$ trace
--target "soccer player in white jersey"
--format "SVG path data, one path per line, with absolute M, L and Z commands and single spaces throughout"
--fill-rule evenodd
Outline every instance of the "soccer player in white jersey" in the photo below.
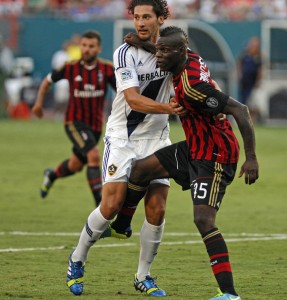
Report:
M 180 115 L 184 112 L 182 107 L 178 107 L 173 103 L 169 103 L 171 91 L 171 77 L 169 73 L 163 72 L 157 67 L 154 55 L 141 49 L 137 49 L 127 44 L 123 44 L 114 52 L 114 62 L 117 84 L 117 93 L 107 125 L 105 139 L 105 146 L 103 162 L 103 184 L 101 205 L 90 214 L 83 229 L 77 246 L 70 256 L 67 277 L 67 284 L 73 294 L 78 295 L 82 294 L 84 269 L 90 247 L 97 241 L 121 208 L 126 196 L 128 178 L 133 160 L 145 157 L 159 149 L 170 144 L 169 135 L 168 114 L 176 114 Z M 138 270 L 135 276 L 134 283 L 135 289 L 146 293 L 150 296 L 166 296 L 165 291 L 159 288 L 150 275 L 150 268 L 158 249 L 163 234 L 165 207 L 169 184 L 165 178 L 151 183 L 146 194 L 145 205 L 146 218 L 142 227 L 140 236 L 141 246 Z M 133 14 L 135 28 L 140 39 L 155 43 L 159 35 L 159 29 L 169 15 L 167 2 L 163 0 L 131 0 L 128 6 L 129 13 Z

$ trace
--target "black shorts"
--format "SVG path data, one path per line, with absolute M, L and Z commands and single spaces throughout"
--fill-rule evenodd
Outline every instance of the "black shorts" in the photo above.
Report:
M 191 189 L 191 192 L 194 205 L 205 204 L 219 209 L 221 203 L 227 187 L 233 180 L 236 172 L 237 164 L 221 164 L 213 161 L 193 160 L 189 158 L 189 152 L 185 141 L 163 148 L 154 153 L 161 163 L 175 181 L 180 185 L 181 185 L 183 190 Z
M 87 154 L 91 149 L 97 145 L 99 140 L 101 136 L 101 132 L 96 132 L 92 130 L 89 126 L 84 123 L 80 121 L 76 121 L 72 122 L 67 122 L 65 125 L 65 130 L 69 138 L 73 144 L 73 148 L 72 149 L 73 153 L 77 156 L 80 161 L 85 164 L 87 163 Z

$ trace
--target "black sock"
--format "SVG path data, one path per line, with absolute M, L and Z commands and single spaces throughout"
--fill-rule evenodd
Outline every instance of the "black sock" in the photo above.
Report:
M 98 166 L 88 166 L 87 169 L 87 177 L 89 185 L 95 200 L 96 207 L 100 204 L 102 193 L 101 194 L 102 186 L 102 181 L 100 167 Z
M 229 261 L 229 255 L 227 247 L 223 237 L 217 228 L 214 228 L 201 237 L 205 244 L 208 254 L 210 258 L 210 262 L 212 270 L 220 288 L 223 293 L 228 293 L 233 295 L 237 295 L 234 288 L 233 277 L 232 272 L 231 265 Z
M 132 219 L 138 205 L 140 201 L 144 196 L 146 192 L 148 186 L 142 187 L 134 184 L 130 182 L 128 182 L 128 187 L 127 192 L 126 199 L 122 207 L 115 220 L 112 224 L 111 226 L 118 232 L 124 232 L 131 224 Z
M 75 174 L 75 173 L 71 171 L 68 167 L 69 158 L 68 160 L 63 161 L 56 169 L 54 172 L 50 174 L 50 177 L 49 177 L 51 181 L 54 181 L 55 179 L 70 176 Z

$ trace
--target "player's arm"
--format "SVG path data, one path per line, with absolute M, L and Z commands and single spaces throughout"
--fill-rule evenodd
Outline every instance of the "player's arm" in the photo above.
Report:
M 43 105 L 45 98 L 46 95 L 50 88 L 52 84 L 52 82 L 47 79 L 47 77 L 43 79 L 38 90 L 37 97 L 35 103 L 32 108 L 32 112 L 39 118 L 42 118 L 43 116 Z
M 128 88 L 123 91 L 125 98 L 129 105 L 132 109 L 143 113 L 154 114 L 174 114 L 181 115 L 181 113 L 184 109 L 184 108 L 178 105 L 164 103 L 160 103 L 153 100 L 140 94 L 140 91 L 138 87 L 132 87 Z
M 32 111 L 38 118 L 42 118 L 43 116 L 43 104 L 45 100 L 46 95 L 50 89 L 53 84 L 54 83 L 64 78 L 65 68 L 65 64 L 61 69 L 57 70 L 55 70 L 51 73 L 50 73 L 44 78 L 39 87 L 36 100 L 34 106 L 32 107 Z
M 141 48 L 153 54 L 157 53 L 156 52 L 156 48 L 154 44 L 152 42 L 148 41 L 144 41 L 140 39 L 136 33 L 129 33 L 124 37 L 124 41 L 128 44 L 135 47 L 136 48 Z
M 226 105 L 222 111 L 227 114 L 231 114 L 234 118 L 237 124 L 241 134 L 243 140 L 246 159 L 241 168 L 239 176 L 240 177 L 245 173 L 245 184 L 253 184 L 259 177 L 259 168 L 256 156 L 255 147 L 255 136 L 253 124 L 249 111 L 248 107 L 237 101 L 230 96 Z

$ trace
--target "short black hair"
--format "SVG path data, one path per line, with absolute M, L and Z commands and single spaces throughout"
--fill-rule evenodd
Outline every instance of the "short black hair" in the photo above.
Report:
M 89 30 L 91 31 L 87 31 L 81 35 L 82 38 L 95 39 L 97 39 L 99 44 L 100 45 L 101 45 L 101 41 L 102 42 L 100 33 L 94 30 Z
M 177 34 L 182 34 L 184 36 L 186 44 L 188 44 L 188 37 L 185 31 L 182 29 L 178 27 L 174 26 L 168 26 L 164 28 L 160 31 L 160 36 L 162 37 L 166 37 L 174 34 L 179 35 Z
M 157 16 L 158 17 L 163 16 L 165 20 L 166 19 L 170 16 L 170 14 L 167 2 L 166 0 L 132 0 L 129 4 L 127 8 L 128 9 L 128 13 L 133 15 L 135 6 L 142 5 L 148 5 L 152 6 L 154 11 Z

